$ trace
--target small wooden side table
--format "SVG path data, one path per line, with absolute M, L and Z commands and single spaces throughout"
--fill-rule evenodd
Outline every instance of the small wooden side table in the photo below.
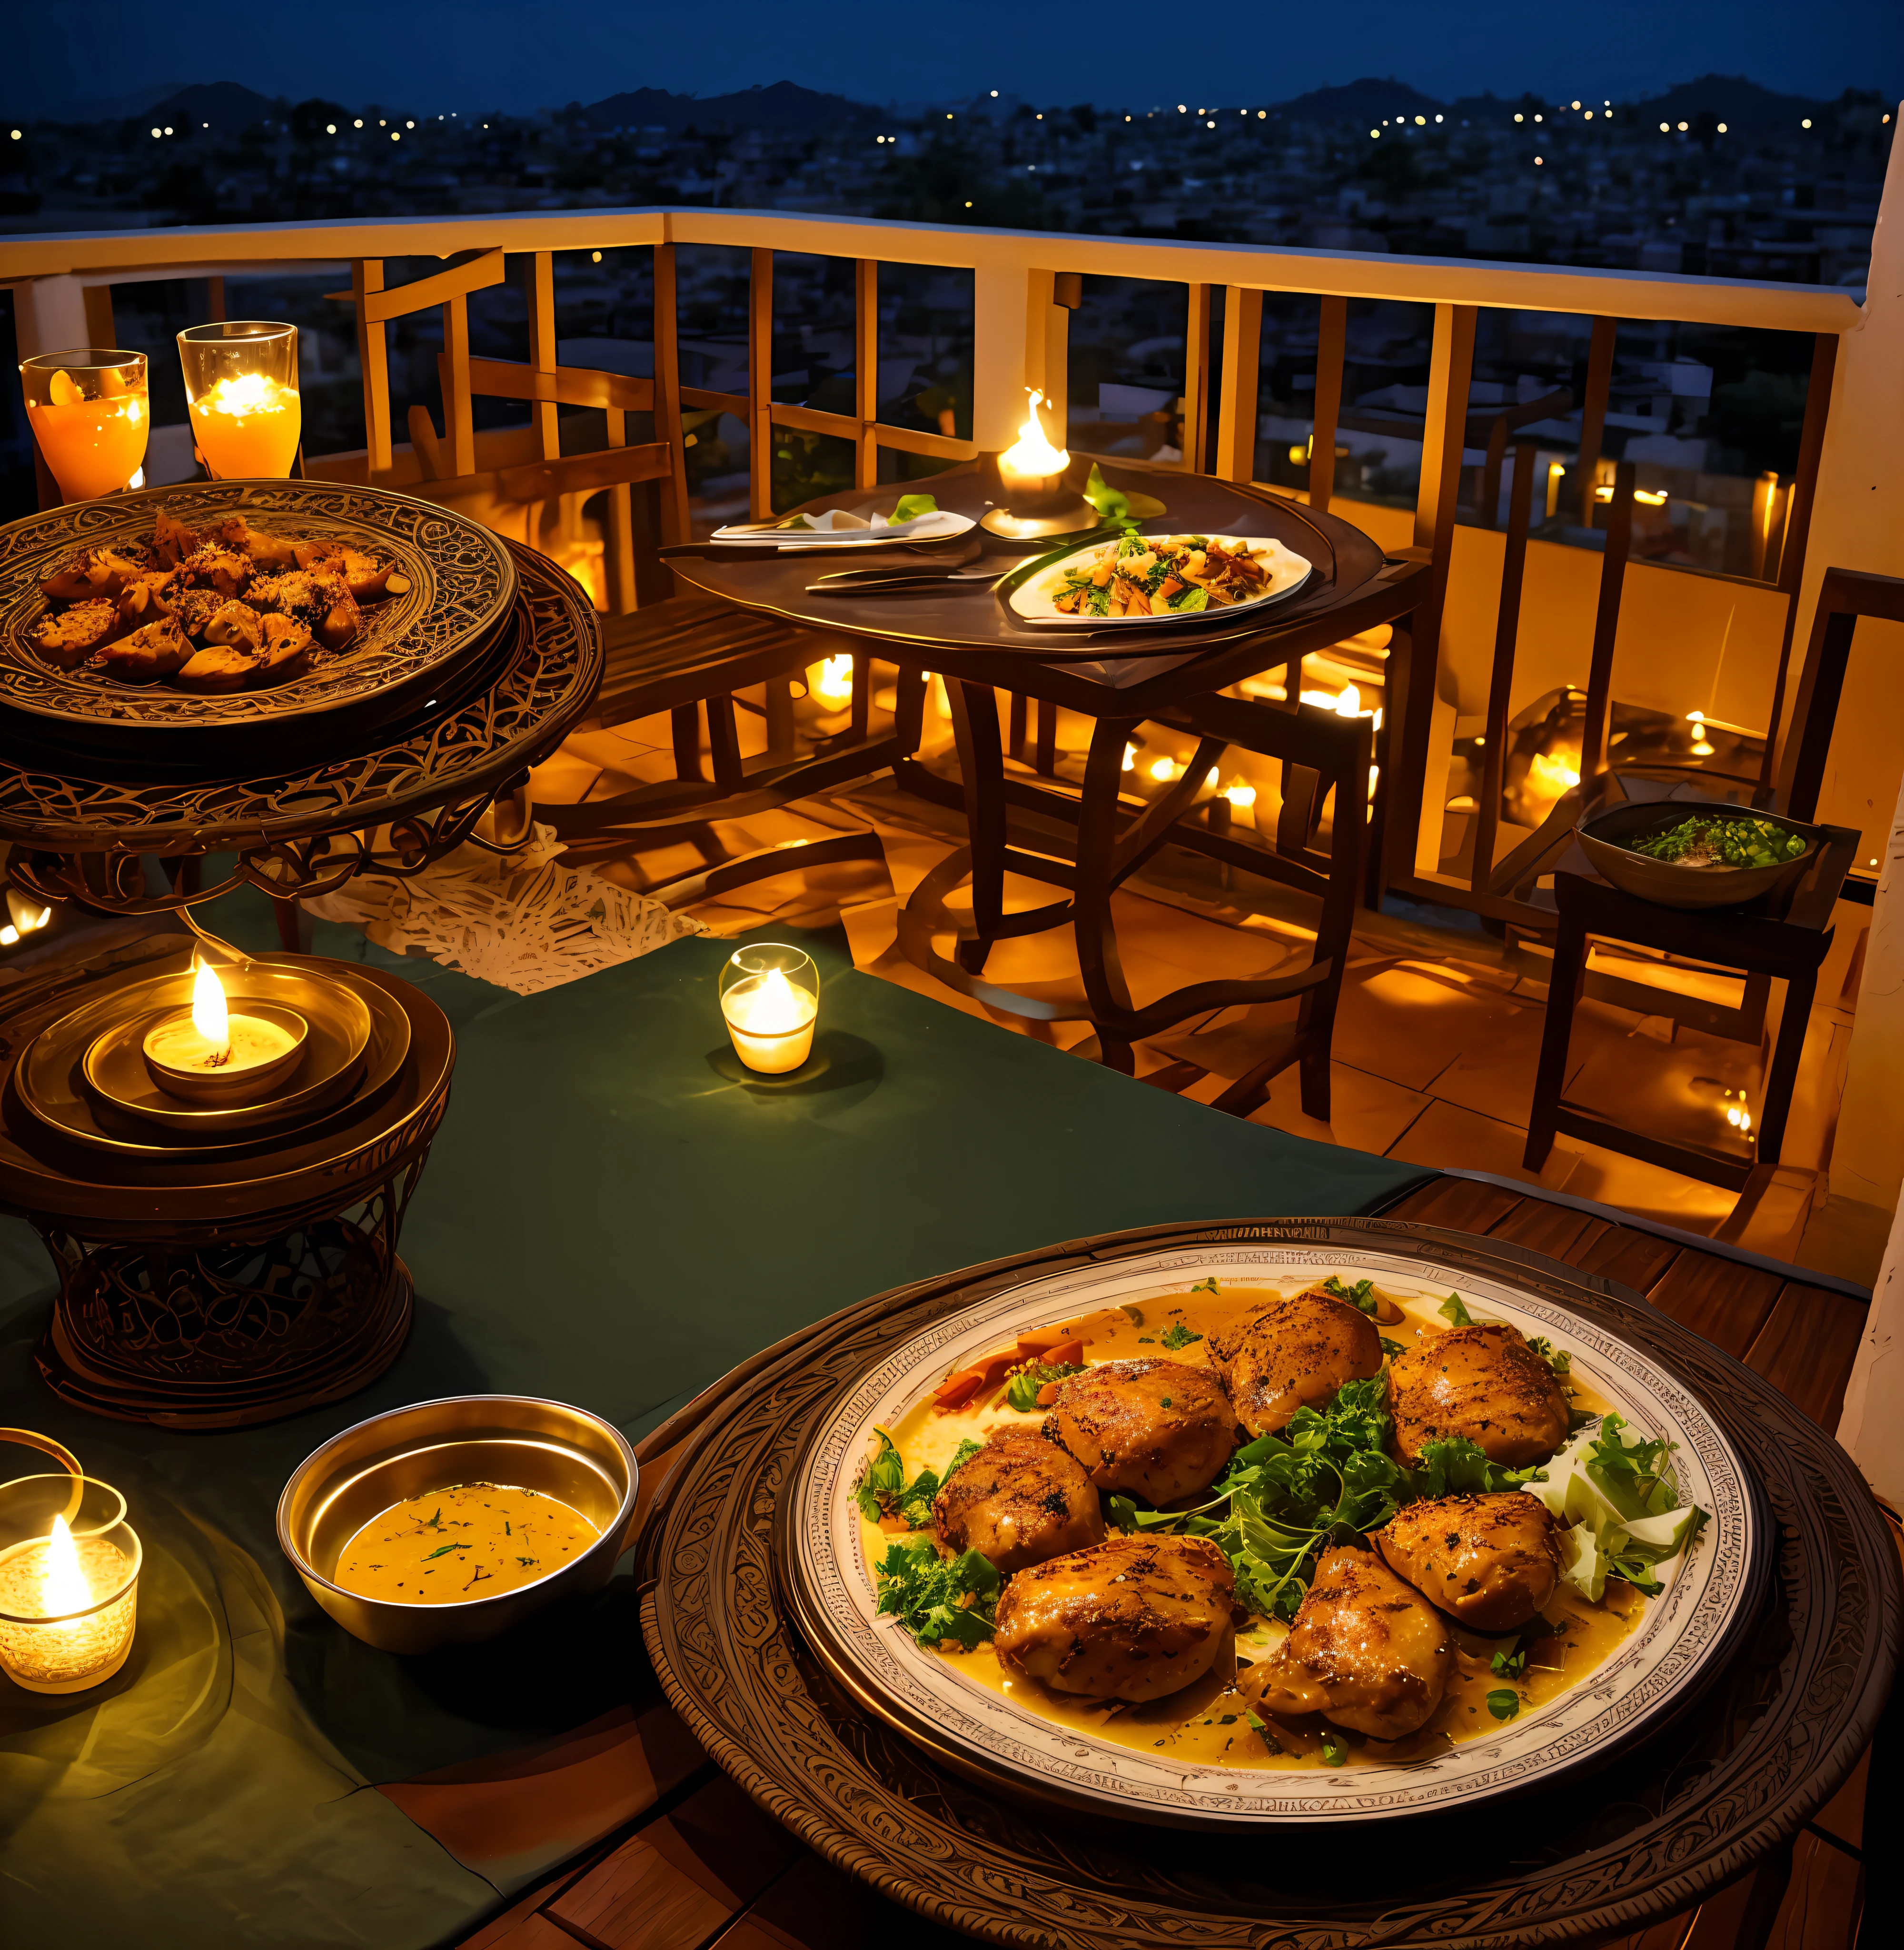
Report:
M 1755 1165 L 1775 1164 L 1779 1157 L 1818 973 L 1832 941 L 1831 912 L 1855 857 L 1860 834 L 1853 828 L 1825 827 L 1828 839 L 1815 868 L 1782 913 L 1756 911 L 1759 904 L 1738 910 L 1681 911 L 1642 901 L 1587 874 L 1560 870 L 1554 877 L 1559 924 L 1523 1163 L 1532 1171 L 1541 1169 L 1559 1132 L 1731 1191 L 1742 1191 Z M 1590 936 L 1649 947 L 1744 973 L 1770 977 L 1787 984 L 1784 1008 L 1762 1092 L 1753 1156 L 1742 1157 L 1629 1129 L 1563 1098 L 1572 1023 L 1582 994 Z

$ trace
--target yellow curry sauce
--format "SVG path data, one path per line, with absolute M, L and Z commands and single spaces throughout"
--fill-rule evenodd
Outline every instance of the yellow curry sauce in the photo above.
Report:
M 1601 1603 L 1591 1603 L 1563 1584 L 1541 1615 L 1561 1632 L 1526 1643 L 1526 1669 L 1517 1681 L 1491 1671 L 1493 1653 L 1523 1642 L 1516 1633 L 1489 1637 L 1445 1620 L 1458 1649 L 1456 1669 L 1437 1713 L 1414 1735 L 1389 1743 L 1339 1732 L 1318 1717 L 1274 1718 L 1237 1690 L 1229 1662 L 1219 1656 L 1210 1674 L 1177 1693 L 1144 1705 L 1087 1702 L 1049 1689 L 1004 1668 L 989 1642 L 967 1653 L 946 1642 L 937 1651 L 969 1680 L 1004 1694 L 1050 1721 L 1134 1749 L 1162 1751 L 1188 1764 L 1280 1770 L 1321 1765 L 1324 1733 L 1348 1745 L 1348 1765 L 1384 1765 L 1429 1758 L 1451 1743 L 1498 1730 L 1486 1696 L 1507 1687 L 1519 1693 L 1521 1710 L 1538 1707 L 1600 1665 L 1639 1621 L 1645 1601 L 1626 1584 L 1612 1579 Z M 1284 1295 L 1282 1288 L 1234 1286 L 1210 1293 L 1176 1293 L 1051 1324 L 1084 1342 L 1087 1363 L 1155 1357 L 1208 1367 L 1208 1338 Z M 1019 1413 L 1006 1406 L 1003 1390 L 993 1390 L 965 1409 L 939 1413 L 929 1396 L 890 1431 L 910 1475 L 944 1469 L 964 1440 L 981 1441 L 1000 1426 L 1038 1426 L 1046 1412 Z M 1405 1316 L 1380 1332 L 1406 1347 L 1448 1328 L 1436 1311 L 1444 1296 L 1386 1294 Z M 1268 1659 L 1288 1633 L 1286 1624 L 1252 1618 L 1236 1637 L 1237 1668 Z M 862 1544 L 870 1564 L 906 1526 L 898 1519 L 876 1525 L 861 1519 Z M 1576 1369 L 1567 1382 L 1576 1409 L 1602 1414 L 1610 1406 Z M 1176 1324 L 1200 1338 L 1173 1350 L 1162 1338 Z
M 517 1589 L 550 1575 L 597 1540 L 600 1532 L 584 1515 L 558 1499 L 525 1488 L 476 1483 L 454 1486 L 397 1503 L 369 1522 L 344 1544 L 331 1581 L 357 1596 L 399 1603 L 439 1604 L 469 1601 Z

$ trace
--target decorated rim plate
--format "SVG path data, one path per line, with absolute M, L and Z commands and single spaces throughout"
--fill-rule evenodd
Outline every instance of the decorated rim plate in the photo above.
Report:
M 1339 1259 L 1306 1245 L 1163 1250 L 1030 1281 L 947 1316 L 894 1348 L 820 1421 L 796 1464 L 791 1486 L 790 1584 L 797 1615 L 819 1656 L 861 1702 L 919 1745 L 965 1771 L 1088 1812 L 1177 1825 L 1255 1827 L 1290 1823 L 1349 1824 L 1445 1811 L 1548 1786 L 1561 1774 L 1603 1762 L 1688 1706 L 1725 1663 L 1753 1615 L 1769 1565 L 1764 1519 L 1740 1455 L 1699 1400 L 1654 1358 L 1594 1318 L 1501 1278 L 1447 1271 L 1423 1253 L 1349 1249 Z M 1658 1568 L 1659 1596 L 1630 1595 L 1622 1633 L 1557 1692 L 1531 1684 L 1509 1720 L 1477 1718 L 1478 1732 L 1396 1761 L 1373 1740 L 1358 1743 L 1350 1765 L 1227 1761 L 1212 1746 L 1230 1733 L 1174 1736 L 1168 1698 L 1143 1708 L 1145 1737 L 1110 1737 L 1115 1713 L 1093 1726 L 999 1686 L 1000 1664 L 988 1645 L 969 1653 L 924 1648 L 879 1610 L 873 1560 L 881 1535 L 863 1519 L 854 1491 L 882 1429 L 894 1432 L 902 1450 L 942 1380 L 1028 1332 L 1134 1307 L 1156 1326 L 1198 1282 L 1293 1294 L 1333 1274 L 1349 1284 L 1367 1278 L 1420 1322 L 1452 1291 L 1476 1321 L 1501 1320 L 1570 1353 L 1583 1402 L 1672 1442 L 1680 1494 L 1710 1518 L 1690 1549 Z M 1154 1352 L 1115 1344 L 1087 1360 Z M 1221 1718 L 1200 1696 L 1190 1716 Z
M 1006 578 L 999 590 L 1013 615 L 1028 625 L 1056 630 L 1171 628 L 1227 621 L 1288 598 L 1304 587 L 1313 572 L 1313 564 L 1274 537 L 1213 535 L 1209 538 L 1231 550 L 1253 550 L 1269 572 L 1266 584 L 1259 592 L 1238 600 L 1192 611 L 1168 609 L 1135 614 L 1064 613 L 1055 609 L 1055 601 L 1065 593 L 1075 572 L 1101 561 L 1107 565 L 1114 560 L 1123 537 L 1115 534 L 1104 540 L 1066 546 L 1062 552 Z M 1165 541 L 1178 538 L 1161 534 L 1140 538 L 1146 541 Z
M 200 729 L 270 724 L 353 704 L 435 672 L 493 630 L 513 604 L 517 583 L 514 562 L 499 535 L 453 510 L 378 488 L 316 481 L 185 483 L 53 509 L 0 528 L 0 702 L 42 716 L 105 728 Z M 39 584 L 78 550 L 146 541 L 160 505 L 191 526 L 242 512 L 257 528 L 300 540 L 334 538 L 394 563 L 411 584 L 407 593 L 363 605 L 364 631 L 352 645 L 315 663 L 306 675 L 275 687 L 213 696 L 117 681 L 87 666 L 62 671 L 34 646 L 30 633 L 48 606 Z

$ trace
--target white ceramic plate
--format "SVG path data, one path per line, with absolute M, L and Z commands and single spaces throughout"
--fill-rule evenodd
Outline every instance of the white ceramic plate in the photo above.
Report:
M 1263 553 L 1271 565 L 1271 578 L 1263 593 L 1246 601 L 1188 613 L 1168 611 L 1141 615 L 1116 617 L 1060 613 L 1053 608 L 1054 598 L 1062 593 L 1067 572 L 1082 564 L 1094 562 L 1100 553 L 1115 550 L 1122 538 L 1115 537 L 1094 549 L 1080 550 L 1030 576 L 1010 592 L 1007 600 L 1013 613 L 1027 623 L 1056 628 L 1102 630 L 1122 628 L 1153 628 L 1206 624 L 1216 619 L 1230 620 L 1243 613 L 1277 603 L 1302 587 L 1312 572 L 1312 564 L 1273 537 L 1221 536 L 1215 537 L 1230 547 L 1246 547 Z M 1167 540 L 1173 537 L 1161 534 L 1146 539 Z
M 1728 1651 L 1756 1587 L 1759 1515 L 1739 1454 L 1703 1406 L 1650 1356 L 1593 1319 L 1501 1280 L 1445 1271 L 1422 1256 L 1366 1251 L 1326 1258 L 1308 1245 L 1168 1250 L 1048 1276 L 993 1296 L 900 1344 L 844 1400 L 809 1447 L 793 1486 L 794 1567 L 803 1607 L 850 1683 L 911 1737 L 1075 1805 L 1148 1821 L 1230 1826 L 1391 1819 L 1522 1793 L 1627 1742 L 1691 1696 Z M 950 1371 L 1010 1341 L 1014 1333 L 1106 1307 L 1179 1294 L 1212 1274 L 1226 1284 L 1279 1285 L 1286 1293 L 1333 1272 L 1350 1282 L 1365 1276 L 1399 1298 L 1458 1291 L 1475 1317 L 1500 1319 L 1573 1352 L 1576 1373 L 1635 1425 L 1673 1439 L 1681 1491 L 1711 1515 L 1693 1550 L 1660 1568 L 1666 1588 L 1612 1653 L 1573 1687 L 1493 1730 L 1416 1762 L 1283 1771 L 1230 1768 L 1147 1754 L 1051 1721 L 960 1671 L 960 1662 L 924 1649 L 875 1610 L 876 1593 L 851 1489 L 879 1426 L 892 1428 Z

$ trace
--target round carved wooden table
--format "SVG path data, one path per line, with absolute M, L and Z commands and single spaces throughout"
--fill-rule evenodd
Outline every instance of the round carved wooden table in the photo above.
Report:
M 210 900 L 246 883 L 285 901 L 331 892 L 356 873 L 410 876 L 465 842 L 487 808 L 552 751 L 588 710 L 599 685 L 604 656 L 593 611 L 580 584 L 544 556 L 509 542 L 516 572 L 516 600 L 497 626 L 453 662 L 391 695 L 269 725 L 99 736 L 81 727 L 0 709 L 0 842 L 11 843 L 11 879 L 30 896 L 122 913 L 150 913 Z M 142 856 L 198 856 L 235 852 L 236 866 L 216 884 L 162 894 L 148 888 Z M 370 836 L 387 828 L 384 849 L 373 854 Z
M 48 1385 L 66 1400 L 96 1414 L 206 1430 L 264 1422 L 356 1392 L 387 1367 L 403 1347 L 412 1316 L 412 1282 L 396 1251 L 402 1218 L 447 1105 L 454 1036 L 443 1011 L 406 983 L 373 969 L 307 957 L 274 956 L 272 964 L 347 983 L 370 1005 L 374 1025 L 364 1068 L 344 1099 L 274 1133 L 205 1146 L 121 1125 L 102 1126 L 114 1147 L 82 1141 L 28 1107 L 23 1061 L 41 1032 L 83 1005 L 104 1005 L 188 963 L 188 949 L 78 983 L 69 979 L 34 985 L 0 1021 L 0 1209 L 27 1220 L 48 1248 L 61 1288 L 36 1360 Z M 84 1094 L 75 1090 L 66 1114 L 84 1120 Z
M 1615 1284 L 1501 1242 L 1394 1221 L 1324 1219 L 1163 1226 L 1073 1242 L 915 1284 L 852 1307 L 742 1369 L 694 1433 L 660 1495 L 642 1539 L 644 1637 L 671 1702 L 717 1761 L 757 1800 L 822 1855 L 932 1919 L 989 1942 L 1059 1950 L 1463 1944 L 1492 1949 L 1616 1936 L 1688 1908 L 1783 1846 L 1842 1783 L 1872 1735 L 1892 1683 L 1902 1600 L 1891 1540 L 1850 1459 L 1792 1403 L 1736 1360 Z M 845 1693 L 793 1631 L 782 1577 L 788 1518 L 780 1500 L 807 1434 L 879 1359 L 931 1321 L 1025 1279 L 1145 1250 L 1271 1239 L 1348 1251 L 1398 1238 L 1430 1242 L 1439 1263 L 1511 1280 L 1604 1321 L 1651 1354 L 1699 1397 L 1754 1469 L 1780 1534 L 1769 1596 L 1742 1649 L 1704 1695 L 1641 1746 L 1482 1821 L 1454 1811 L 1345 1835 L 1286 1830 L 1246 1839 L 1076 1817 L 944 1768 Z

